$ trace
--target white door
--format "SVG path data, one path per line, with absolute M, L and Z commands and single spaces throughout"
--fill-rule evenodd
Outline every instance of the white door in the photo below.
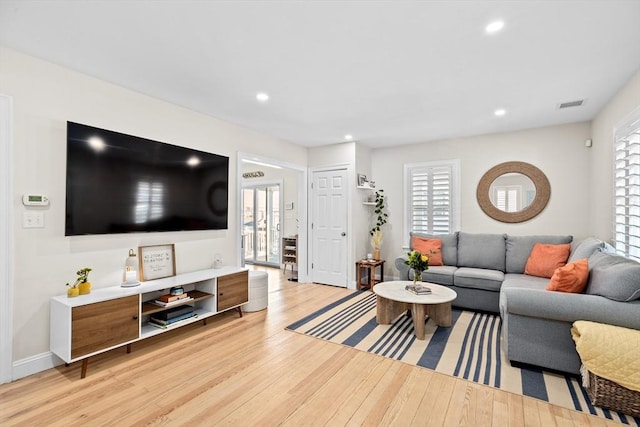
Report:
M 345 287 L 347 286 L 347 202 L 348 198 L 347 189 L 347 173 L 345 169 L 313 172 L 312 189 L 312 265 L 311 276 L 313 282 Z

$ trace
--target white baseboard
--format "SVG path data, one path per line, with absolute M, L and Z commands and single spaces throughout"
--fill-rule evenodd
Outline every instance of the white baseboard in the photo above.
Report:
M 47 352 L 33 356 L 14 362 L 12 366 L 12 380 L 14 381 L 54 367 L 65 363 L 51 352 Z

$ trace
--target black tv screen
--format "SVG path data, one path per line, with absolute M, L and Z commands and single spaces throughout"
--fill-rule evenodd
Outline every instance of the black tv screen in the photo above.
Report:
M 142 138 L 67 121 L 66 215 L 65 236 L 143 232 L 224 229 L 228 228 L 228 157 Z

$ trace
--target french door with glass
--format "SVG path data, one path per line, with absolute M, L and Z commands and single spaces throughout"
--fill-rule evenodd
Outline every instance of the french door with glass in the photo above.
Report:
M 242 208 L 243 213 L 244 259 L 245 263 L 267 265 L 280 267 L 280 184 L 274 184 L 264 185 L 244 186 L 242 192 L 243 203 Z

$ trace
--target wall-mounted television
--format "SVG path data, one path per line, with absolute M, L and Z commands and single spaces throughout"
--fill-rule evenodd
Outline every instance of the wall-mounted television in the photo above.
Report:
M 133 136 L 72 122 L 67 122 L 66 207 L 65 236 L 143 232 L 154 232 L 228 229 L 228 185 L 229 161 L 228 157 Z

